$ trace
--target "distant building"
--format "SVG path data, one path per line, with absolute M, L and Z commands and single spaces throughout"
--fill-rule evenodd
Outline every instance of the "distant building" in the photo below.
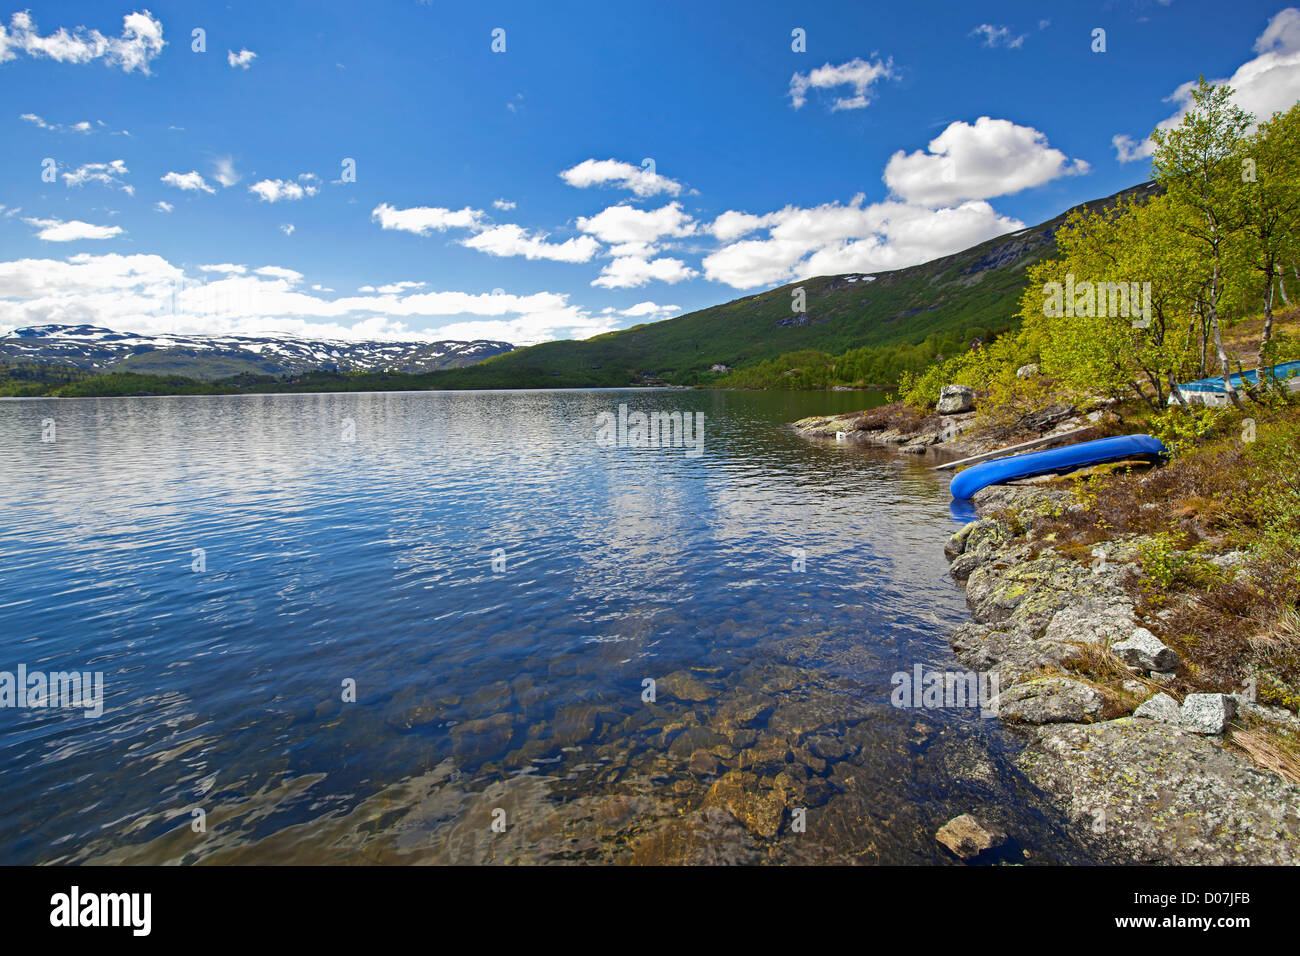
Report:
M 724 364 L 715 364 L 710 367 L 710 371 L 723 373 L 732 371 L 730 367 Z

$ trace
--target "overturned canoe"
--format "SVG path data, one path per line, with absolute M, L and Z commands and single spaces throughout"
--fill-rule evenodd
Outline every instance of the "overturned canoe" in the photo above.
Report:
M 1018 479 L 1053 473 L 1065 473 L 1082 467 L 1130 458 L 1159 457 L 1167 453 L 1162 443 L 1151 435 L 1139 434 L 1089 441 L 1052 449 L 993 459 L 973 466 L 957 474 L 951 481 L 950 490 L 953 499 L 968 499 L 984 487 Z

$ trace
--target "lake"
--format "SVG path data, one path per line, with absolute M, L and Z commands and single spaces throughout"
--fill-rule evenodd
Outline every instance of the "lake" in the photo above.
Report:
M 1002 725 L 971 707 L 893 707 L 893 674 L 958 669 L 945 638 L 967 615 L 941 550 L 953 529 L 946 478 L 897 453 L 801 440 L 787 423 L 879 403 L 869 393 L 766 393 L 643 389 L 159 397 L 0 401 L 0 470 L 7 496 L 0 527 L 0 672 L 102 674 L 101 715 L 80 706 L 0 706 L 0 863 L 683 862 L 954 863 L 933 834 L 948 818 L 971 811 L 1011 832 L 1010 858 L 1038 863 L 1087 861 L 1066 828 L 1009 762 L 1019 743 Z M 630 448 L 635 433 L 600 427 L 657 411 L 704 427 L 696 444 Z

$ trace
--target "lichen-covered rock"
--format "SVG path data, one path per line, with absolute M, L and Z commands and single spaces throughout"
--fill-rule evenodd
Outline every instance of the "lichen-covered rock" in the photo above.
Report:
M 1137 708 L 1133 713 L 1133 717 L 1152 720 L 1171 725 L 1178 726 L 1181 721 L 1181 712 L 1178 702 L 1167 694 L 1160 692 L 1151 697 Z
M 945 555 L 950 559 L 962 554 L 965 550 L 969 534 L 979 524 L 978 520 L 969 522 L 950 537 L 944 548 Z
M 1214 693 L 1206 694 L 1188 694 L 1184 699 L 1181 709 L 1181 727 L 1194 733 L 1208 735 L 1219 735 L 1223 733 L 1236 715 L 1237 701 L 1230 695 Z
M 1179 661 L 1177 653 L 1165 645 L 1146 628 L 1136 627 L 1128 639 L 1112 645 L 1111 650 L 1124 662 L 1141 671 L 1176 671 Z
M 969 386 L 954 384 L 942 386 L 936 409 L 938 413 L 944 415 L 959 414 L 971 411 L 975 408 L 974 395 L 974 390 Z
M 1059 725 L 1036 729 L 1030 744 L 1016 759 L 1032 783 L 1059 800 L 1071 818 L 1092 820 L 1095 836 L 1124 858 L 1140 864 L 1257 865 L 1300 865 L 1300 787 L 1250 766 L 1215 741 L 1154 721 L 1124 718 L 1087 725 Z
M 936 839 L 957 856 L 963 859 L 973 859 L 983 852 L 1005 844 L 1007 837 L 1005 831 L 994 825 L 985 824 L 970 814 L 963 814 L 951 820 L 938 830 L 935 835 Z
M 1122 641 L 1133 634 L 1136 624 L 1132 604 L 1112 594 L 1109 598 L 1099 598 L 1069 602 L 1057 611 L 1048 625 L 1045 636 L 1052 640 L 1099 644 L 1109 641 Z
M 1033 724 L 1062 723 L 1082 723 L 1094 720 L 1102 714 L 1105 700 L 1096 689 L 1086 684 L 1065 678 L 1041 678 L 1017 684 L 999 694 L 994 700 L 991 707 L 1001 719 L 1011 722 Z

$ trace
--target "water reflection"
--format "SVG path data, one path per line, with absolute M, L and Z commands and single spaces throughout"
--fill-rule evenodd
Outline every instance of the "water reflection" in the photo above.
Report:
M 3 862 L 451 862 L 646 861 L 946 862 L 931 835 L 948 817 L 980 806 L 1045 861 L 1081 857 L 1006 761 L 1007 737 L 969 714 L 893 710 L 888 675 L 914 665 L 953 667 L 943 634 L 964 616 L 940 549 L 951 526 L 945 480 L 891 453 L 805 443 L 783 426 L 794 418 L 861 407 L 863 396 L 626 391 L 418 393 L 0 402 L 0 478 L 12 492 L 0 524 L 0 632 L 9 664 L 105 671 L 107 713 L 97 721 L 54 711 L 0 710 Z M 706 412 L 704 452 L 599 447 L 595 416 L 618 407 Z M 41 418 L 57 418 L 57 442 L 40 442 Z M 807 832 L 791 831 L 792 808 L 806 809 Z

